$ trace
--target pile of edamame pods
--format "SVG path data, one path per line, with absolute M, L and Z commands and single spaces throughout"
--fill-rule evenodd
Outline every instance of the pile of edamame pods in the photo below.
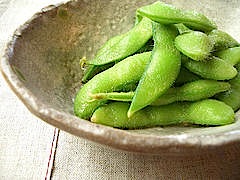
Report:
M 87 69 L 82 80 L 84 84 L 79 91 L 74 101 L 74 113 L 79 117 L 97 123 L 118 128 L 129 129 L 142 128 L 177 124 L 218 125 L 225 125 L 235 122 L 235 116 L 234 111 L 237 111 L 240 106 L 240 48 L 239 44 L 235 39 L 225 32 L 218 30 L 215 23 L 202 14 L 192 11 L 185 11 L 159 1 L 152 4 L 138 8 L 136 12 L 136 21 L 134 27 L 125 33 L 111 38 L 99 49 L 94 59 L 87 62 Z

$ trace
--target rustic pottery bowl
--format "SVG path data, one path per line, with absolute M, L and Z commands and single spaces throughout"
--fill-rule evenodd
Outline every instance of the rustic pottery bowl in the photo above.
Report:
M 105 145 L 122 150 L 145 153 L 169 155 L 185 156 L 192 153 L 197 154 L 213 150 L 218 148 L 225 149 L 235 145 L 239 147 L 240 141 L 240 129 L 239 112 L 236 113 L 236 122 L 230 125 L 218 127 L 184 127 L 180 126 L 164 127 L 160 127 L 138 130 L 121 130 L 92 123 L 74 116 L 73 111 L 73 100 L 77 91 L 81 86 L 82 71 L 79 65 L 79 60 L 85 55 L 89 60 L 93 57 L 99 47 L 109 38 L 117 34 L 125 32 L 133 26 L 134 20 L 134 13 L 137 7 L 151 3 L 156 0 L 139 0 L 125 1 L 113 0 L 109 1 L 87 0 L 80 0 L 78 1 L 72 1 L 54 6 L 49 6 L 33 16 L 29 21 L 17 29 L 8 45 L 4 56 L 1 60 L 1 70 L 5 78 L 13 90 L 33 114 L 50 124 L 70 133 L 90 140 Z M 238 1 L 220 0 L 206 1 L 202 0 L 196 1 L 174 0 L 164 1 L 180 8 L 185 9 L 195 10 L 203 13 L 217 23 L 219 28 L 227 32 L 239 41 L 240 36 L 239 32 L 240 22 L 240 4 Z

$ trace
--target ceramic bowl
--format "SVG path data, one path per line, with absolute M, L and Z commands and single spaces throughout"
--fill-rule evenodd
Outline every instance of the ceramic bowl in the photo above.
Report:
M 89 59 L 93 57 L 97 50 L 106 40 L 115 35 L 125 32 L 133 26 L 135 11 L 138 7 L 154 2 L 151 0 L 140 0 L 125 1 L 113 0 L 109 1 L 87 0 L 81 0 L 79 1 L 72 1 L 44 8 L 41 12 L 37 13 L 27 22 L 17 29 L 8 45 L 4 56 L 1 60 L 1 68 L 3 75 L 12 89 L 32 113 L 48 123 L 72 134 L 105 145 L 122 150 L 145 153 L 168 155 L 170 154 L 183 155 L 207 151 L 220 147 L 223 149 L 240 143 L 240 129 L 239 112 L 236 113 L 236 121 L 234 124 L 217 127 L 184 127 L 180 126 L 162 127 L 151 128 L 139 130 L 122 130 L 92 123 L 88 121 L 74 116 L 73 109 L 73 100 L 77 91 L 81 86 L 82 71 L 79 65 L 79 60 L 85 56 Z M 240 22 L 240 5 L 238 1 L 217 0 L 209 1 L 200 0 L 198 1 L 170 0 L 166 2 L 183 9 L 195 10 L 204 14 L 215 21 L 219 28 L 227 32 L 239 41 L 240 36 L 239 32 Z

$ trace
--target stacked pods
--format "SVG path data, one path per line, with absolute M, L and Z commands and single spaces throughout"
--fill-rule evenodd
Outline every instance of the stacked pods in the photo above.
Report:
M 119 128 L 124 128 L 131 129 L 185 123 L 204 125 L 226 125 L 234 122 L 234 113 L 240 106 L 240 75 L 239 77 L 240 50 L 239 43 L 228 34 L 217 29 L 216 24 L 203 15 L 192 11 L 183 11 L 170 5 L 161 2 L 157 2 L 140 8 L 136 11 L 137 17 L 135 27 L 126 33 L 112 38 L 105 43 L 99 50 L 94 59 L 88 62 L 89 66 L 83 78 L 84 84 L 77 94 L 74 103 L 74 112 L 78 117 L 89 120 L 93 122 Z

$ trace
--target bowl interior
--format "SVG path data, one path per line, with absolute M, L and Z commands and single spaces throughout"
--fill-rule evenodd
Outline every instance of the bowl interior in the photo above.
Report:
M 28 22 L 18 30 L 13 38 L 11 49 L 8 53 L 9 63 L 15 75 L 17 75 L 19 82 L 35 96 L 39 102 L 66 114 L 73 115 L 73 100 L 77 91 L 81 86 L 82 71 L 79 64 L 79 60 L 84 56 L 88 59 L 92 58 L 98 49 L 106 40 L 115 35 L 125 32 L 133 26 L 135 11 L 138 7 L 155 2 L 152 0 L 140 0 L 125 1 L 113 0 L 109 1 L 91 0 L 82 0 L 80 1 L 74 1 L 58 6 L 51 6 L 43 10 L 43 12 L 37 14 Z M 164 2 L 170 3 L 182 9 L 195 10 L 204 14 L 215 21 L 219 28 L 227 32 L 240 42 L 239 26 L 240 28 L 240 4 L 236 1 L 219 0 L 207 1 L 203 0 L 193 1 L 178 0 L 174 1 L 169 0 Z M 240 127 L 239 120 L 234 124 L 221 127 L 210 127 L 206 128 L 194 127 L 161 127 L 139 130 L 130 130 L 128 135 L 133 135 L 144 134 L 153 136 L 176 137 L 181 140 L 190 137 L 196 137 L 201 139 L 202 136 L 217 135 L 227 135 L 232 133 L 239 132 Z M 208 141 L 211 143 L 214 139 Z

